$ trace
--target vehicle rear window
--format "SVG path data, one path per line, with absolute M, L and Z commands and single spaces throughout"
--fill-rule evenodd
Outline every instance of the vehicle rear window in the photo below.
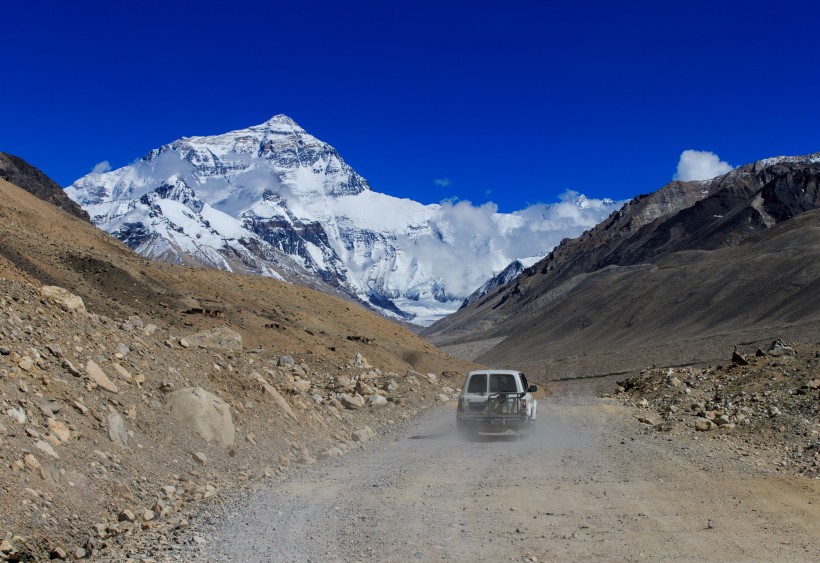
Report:
M 517 388 L 515 378 L 512 374 L 491 374 L 490 381 L 490 393 L 500 393 L 517 392 Z
M 470 393 L 487 393 L 487 374 L 476 374 L 471 377 L 468 385 L 467 392 Z

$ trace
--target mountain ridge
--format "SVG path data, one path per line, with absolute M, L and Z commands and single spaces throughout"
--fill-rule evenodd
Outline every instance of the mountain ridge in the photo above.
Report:
M 581 236 L 563 241 L 541 261 L 521 273 L 515 280 L 494 290 L 471 305 L 423 330 L 421 334 L 440 346 L 474 350 L 462 356 L 485 362 L 527 361 L 532 365 L 550 364 L 575 349 L 593 355 L 615 347 L 617 338 L 628 338 L 630 347 L 654 346 L 661 339 L 700 338 L 690 330 L 694 323 L 706 333 L 752 330 L 754 324 L 737 312 L 746 309 L 757 318 L 775 323 L 811 322 L 820 315 L 820 304 L 809 298 L 803 312 L 790 320 L 765 313 L 763 304 L 744 294 L 741 281 L 756 289 L 760 300 L 767 285 L 756 276 L 766 276 L 779 281 L 770 300 L 772 307 L 794 309 L 793 296 L 782 288 L 793 286 L 781 274 L 790 271 L 801 292 L 810 287 L 820 293 L 820 273 L 812 260 L 820 243 L 816 226 L 820 204 L 820 153 L 801 157 L 777 157 L 742 166 L 712 180 L 693 182 L 673 182 L 651 194 L 638 196 Z M 689 317 L 697 311 L 676 306 L 696 298 L 711 304 L 710 297 L 701 290 L 707 286 L 731 296 L 730 301 L 708 305 L 720 314 L 712 317 L 712 326 Z M 775 233 L 790 230 L 787 225 L 769 235 L 769 230 L 791 221 L 800 232 L 793 234 L 803 253 L 768 251 Z M 653 325 L 649 317 L 633 313 L 622 301 L 627 300 L 637 312 L 643 309 L 643 299 L 663 299 L 674 313 L 668 316 L 664 309 L 653 310 L 653 316 L 666 318 L 664 331 Z M 770 259 L 761 262 L 756 271 L 747 272 L 743 264 L 757 258 L 749 249 L 755 246 Z M 672 270 L 696 287 L 688 287 L 666 276 Z M 703 278 L 697 283 L 689 277 L 689 271 L 698 271 Z M 623 364 L 633 370 L 638 364 L 635 356 Z M 712 264 L 715 255 L 724 257 L 726 263 Z M 713 285 L 716 276 L 722 276 L 723 285 Z M 644 287 L 644 294 L 637 293 L 634 287 Z M 486 345 L 466 346 L 471 342 Z
M 282 113 L 259 125 L 212 136 L 184 137 L 153 150 L 131 165 L 104 173 L 84 176 L 66 189 L 67 194 L 89 211 L 94 223 L 149 258 L 276 277 L 303 283 L 316 282 L 371 306 L 387 316 L 425 324 L 459 307 L 464 297 L 515 258 L 515 248 L 530 224 L 540 228 L 549 221 L 556 205 L 544 205 L 529 213 L 503 214 L 489 208 L 474 208 L 468 203 L 424 204 L 375 192 L 364 178 L 346 164 L 336 149 L 309 134 Z M 591 200 L 578 196 L 578 225 L 561 226 L 574 233 L 598 221 L 618 204 L 609 200 Z M 551 238 L 533 252 L 523 252 L 525 256 L 549 250 Z M 481 226 L 488 233 L 476 234 L 476 226 Z

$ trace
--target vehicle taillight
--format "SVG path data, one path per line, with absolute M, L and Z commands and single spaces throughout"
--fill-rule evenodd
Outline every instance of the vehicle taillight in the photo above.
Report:
M 522 397 L 520 400 L 520 412 L 525 413 L 527 409 L 527 399 Z

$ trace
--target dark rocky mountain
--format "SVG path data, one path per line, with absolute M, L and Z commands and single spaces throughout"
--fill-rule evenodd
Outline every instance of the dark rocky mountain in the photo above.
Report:
M 461 309 L 465 308 L 485 296 L 493 290 L 510 282 L 522 273 L 525 269 L 524 264 L 519 260 L 514 260 L 500 272 L 485 282 L 482 286 L 477 289 L 462 302 Z
M 90 222 L 89 214 L 66 195 L 63 189 L 55 182 L 41 171 L 20 158 L 0 151 L 0 178 L 26 190 L 42 200 L 47 201 L 80 219 Z
M 813 211 L 820 207 L 820 153 L 803 157 L 781 157 L 756 162 L 706 182 L 674 182 L 649 195 L 640 196 L 576 239 L 562 241 L 547 257 L 523 272 L 519 277 L 422 332 L 425 337 L 455 353 L 494 365 L 526 365 L 539 370 L 563 357 L 604 353 L 612 349 L 647 348 L 674 340 L 701 339 L 701 345 L 685 347 L 691 354 L 708 346 L 717 336 L 732 345 L 763 327 L 793 327 L 820 320 L 820 211 Z M 650 362 L 647 354 L 625 354 L 623 365 L 626 371 Z

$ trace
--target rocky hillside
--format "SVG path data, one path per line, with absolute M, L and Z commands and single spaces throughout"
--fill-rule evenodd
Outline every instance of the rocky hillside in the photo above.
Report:
M 193 511 L 202 510 L 214 496 L 272 478 L 294 466 L 355 452 L 377 433 L 431 405 L 449 399 L 469 365 L 445 356 L 402 328 L 355 305 L 304 288 L 269 279 L 152 263 L 138 256 L 111 237 L 6 182 L 0 181 L 0 424 L 0 480 L 4 519 L 0 536 L 0 554 L 7 559 L 108 557 L 124 537 L 148 533 L 158 545 L 173 541 Z
M 581 373 L 595 369 L 594 354 L 623 353 L 622 370 L 638 369 L 654 362 L 684 362 L 696 357 L 706 362 L 719 357 L 715 337 L 723 347 L 746 340 L 771 338 L 765 328 L 815 326 L 820 316 L 820 272 L 817 265 L 820 242 L 818 222 L 820 155 L 804 157 L 769 159 L 739 168 L 723 176 L 704 182 L 675 182 L 650 195 L 638 197 L 597 226 L 575 239 L 564 241 L 543 260 L 523 272 L 518 278 L 422 332 L 431 340 L 485 363 L 518 364 L 523 362 L 540 372 L 547 369 L 569 377 L 574 370 L 560 368 L 561 359 L 590 356 Z M 680 342 L 681 354 L 670 354 L 669 341 Z M 664 357 L 653 357 L 649 350 L 665 348 Z
M 736 351 L 726 365 L 702 369 L 688 367 L 678 368 L 649 369 L 620 381 L 614 396 L 645 411 L 635 419 L 654 431 L 666 434 L 670 440 L 685 438 L 699 433 L 704 440 L 711 439 L 723 441 L 730 445 L 732 451 L 764 468 L 812 478 L 820 476 L 820 343 L 789 346 L 776 340 L 763 348 L 747 347 L 749 352 Z
M 55 182 L 41 171 L 20 158 L 0 151 L 0 178 L 28 191 L 37 197 L 46 201 L 85 221 L 90 221 L 89 215 L 78 204 L 68 197 L 63 189 Z

